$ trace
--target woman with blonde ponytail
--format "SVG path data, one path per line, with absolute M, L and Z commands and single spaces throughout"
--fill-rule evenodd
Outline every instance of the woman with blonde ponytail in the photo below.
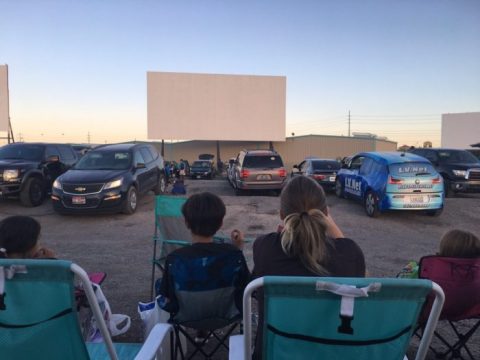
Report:
M 281 195 L 280 216 L 284 223 L 283 228 L 279 231 L 261 236 L 255 240 L 253 247 L 253 257 L 254 263 L 253 278 L 270 275 L 299 276 L 365 277 L 365 262 L 363 253 L 359 246 L 352 240 L 345 237 L 330 215 L 327 207 L 325 194 L 321 186 L 309 177 L 299 176 L 290 180 L 284 188 Z M 257 335 L 254 358 L 260 360 L 262 347 L 263 301 L 263 294 L 258 294 L 259 324 Z

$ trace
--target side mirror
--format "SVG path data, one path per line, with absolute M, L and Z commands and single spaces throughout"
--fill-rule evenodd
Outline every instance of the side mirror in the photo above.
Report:
M 47 158 L 47 162 L 50 163 L 59 162 L 60 160 L 58 155 L 52 155 Z
M 137 169 L 141 169 L 146 168 L 146 167 L 145 163 L 137 163 L 135 168 Z

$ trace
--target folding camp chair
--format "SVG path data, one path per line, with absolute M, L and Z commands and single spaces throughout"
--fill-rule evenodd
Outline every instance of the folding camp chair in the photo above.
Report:
M 57 260 L 48 260 L 0 259 L 0 355 L 2 359 L 13 359 L 17 360 L 30 359 L 42 360 L 71 359 L 152 359 L 161 355 L 161 344 L 167 333 L 172 333 L 172 327 L 167 324 L 160 324 L 156 326 L 144 344 L 113 344 L 86 273 L 77 265 L 67 261 Z M 81 282 L 103 337 L 104 343 L 84 343 L 78 322 L 75 298 L 74 275 Z
M 258 278 L 251 282 L 244 291 L 243 310 L 244 335 L 230 337 L 230 359 L 251 359 L 252 328 L 251 321 L 251 298 L 253 291 L 263 287 L 264 297 L 264 324 L 262 356 L 264 360 L 275 359 L 398 359 L 404 358 L 416 322 L 426 296 L 433 290 L 436 297 L 423 339 L 417 352 L 416 359 L 424 359 L 443 304 L 444 297 L 441 288 L 431 281 L 414 279 L 359 278 L 286 277 L 271 277 Z
M 440 321 L 443 321 L 451 327 L 451 331 L 447 332 L 448 326 L 436 328 L 435 336 L 447 349 L 443 351 L 437 351 L 432 344 L 431 348 L 438 357 L 444 358 L 448 355 L 453 358 L 465 359 L 462 355 L 462 348 L 468 354 L 471 359 L 475 358 L 467 344 L 480 326 L 480 258 L 453 258 L 437 256 L 427 256 L 420 259 L 419 272 L 419 277 L 434 281 L 441 286 L 445 294 L 445 303 L 440 316 Z M 423 316 L 419 324 L 423 329 L 424 323 Z M 431 304 L 426 304 L 427 312 Z M 453 343 L 446 341 L 455 339 Z
M 184 359 L 183 349 L 180 345 L 179 337 L 182 333 L 194 347 L 194 351 L 189 355 L 189 360 L 199 353 L 206 358 L 210 358 L 222 347 L 228 350 L 226 341 L 232 332 L 240 325 L 242 317 L 239 308 L 241 308 L 241 298 L 249 276 L 243 256 L 240 250 L 207 256 L 184 256 L 177 253 L 169 256 L 166 263 L 168 277 L 167 282 L 169 290 L 173 295 L 167 309 L 171 314 L 169 322 L 174 326 L 176 341 L 174 359 L 180 353 L 182 359 Z M 186 328 L 203 331 L 206 335 L 203 341 L 197 343 Z M 215 338 L 216 344 L 213 349 L 205 350 L 205 345 L 209 337 Z

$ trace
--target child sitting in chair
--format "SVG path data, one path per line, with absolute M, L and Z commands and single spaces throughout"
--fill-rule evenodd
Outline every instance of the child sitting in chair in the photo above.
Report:
M 192 236 L 192 244 L 173 251 L 167 256 L 163 277 L 156 282 L 157 295 L 161 295 L 159 305 L 171 314 L 171 320 L 179 310 L 179 302 L 176 296 L 176 290 L 173 279 L 178 280 L 172 270 L 179 258 L 183 259 L 199 265 L 194 272 L 183 267 L 180 275 L 185 278 L 180 280 L 189 288 L 184 291 L 198 294 L 205 286 L 207 291 L 213 288 L 222 288 L 234 285 L 235 291 L 233 295 L 234 305 L 237 309 L 237 313 L 241 313 L 243 291 L 250 278 L 250 274 L 241 249 L 243 245 L 243 234 L 236 229 L 231 234 L 232 244 L 213 242 L 213 235 L 221 228 L 226 211 L 223 201 L 217 196 L 208 192 L 203 192 L 189 197 L 182 207 L 182 213 L 185 219 L 185 223 Z M 226 260 L 232 258 L 239 259 L 233 264 L 235 276 L 234 284 L 222 284 L 222 279 L 218 278 L 232 270 L 232 264 Z M 197 303 L 193 304 L 195 308 L 202 308 L 202 304 L 198 303 L 199 297 L 195 297 Z M 201 337 L 198 332 L 196 337 Z
M 0 222 L 0 251 L 4 257 L 13 258 L 31 258 L 54 259 L 55 255 L 53 251 L 47 248 L 41 246 L 38 240 L 40 233 L 41 227 L 38 221 L 31 217 L 27 216 L 10 216 Z

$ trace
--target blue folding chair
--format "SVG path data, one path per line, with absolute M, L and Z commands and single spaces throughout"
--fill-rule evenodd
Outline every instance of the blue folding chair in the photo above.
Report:
M 68 261 L 56 260 L 28 260 L 0 259 L 0 358 L 5 359 L 25 360 L 30 359 L 42 360 L 71 359 L 158 359 L 163 357 L 162 344 L 167 334 L 171 334 L 170 340 L 173 344 L 172 326 L 166 324 L 157 324 L 152 331 L 144 344 L 114 344 L 108 331 L 87 274 L 79 266 Z M 75 297 L 74 276 L 79 280 L 91 307 L 104 341 L 103 343 L 84 343 L 78 320 Z
M 264 293 L 263 347 L 260 351 L 264 360 L 305 359 L 403 359 L 405 355 L 419 315 L 427 295 L 433 290 L 436 297 L 422 340 L 418 349 L 416 359 L 424 359 L 444 301 L 443 291 L 439 286 L 428 280 L 373 278 L 271 277 L 255 279 L 246 288 L 243 301 L 243 312 L 244 334 L 230 337 L 230 359 L 251 359 L 252 345 L 251 296 L 255 290 L 262 288 Z

